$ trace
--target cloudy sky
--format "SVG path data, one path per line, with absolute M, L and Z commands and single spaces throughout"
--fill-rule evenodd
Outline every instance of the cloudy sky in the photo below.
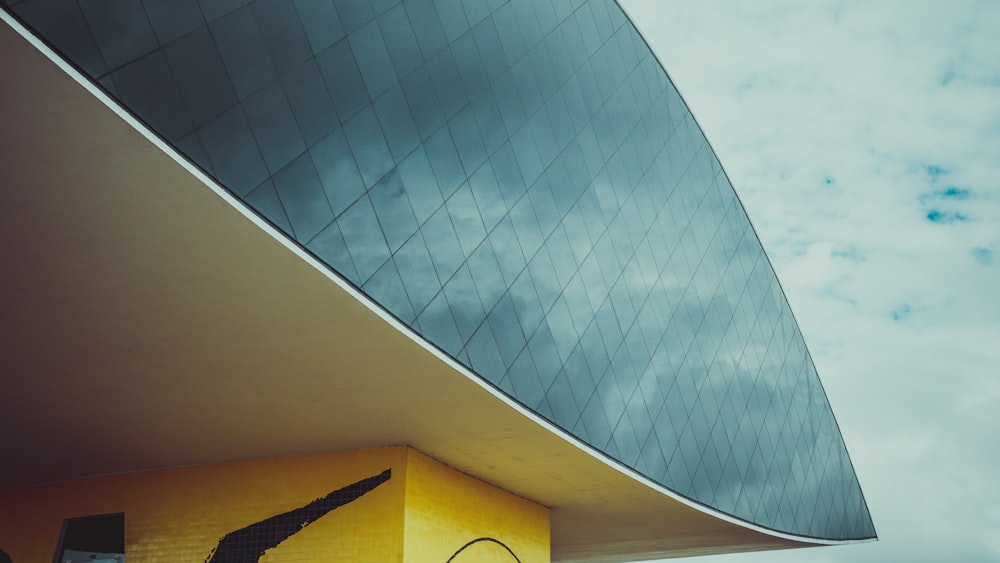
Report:
M 1000 103 L 1000 2 L 932 0 L 695 2 L 656 0 L 621 0 L 660 57 L 717 152 L 760 235 L 798 319 L 842 429 L 880 537 L 879 543 L 756 555 L 733 555 L 701 560 L 724 562 L 1000 561 Z

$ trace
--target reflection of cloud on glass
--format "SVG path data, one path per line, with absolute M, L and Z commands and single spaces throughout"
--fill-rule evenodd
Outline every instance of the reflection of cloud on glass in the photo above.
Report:
M 389 258 L 389 248 L 378 222 L 375 212 L 368 197 L 363 196 L 341 215 L 338 223 L 345 243 L 359 275 L 358 284 L 364 284 Z

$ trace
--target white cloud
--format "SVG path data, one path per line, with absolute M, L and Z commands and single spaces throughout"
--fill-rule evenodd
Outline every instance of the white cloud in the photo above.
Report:
M 994 475 L 1000 459 L 994 434 L 1000 423 L 1000 162 L 1000 5 L 993 1 L 943 3 L 920 1 L 875 2 L 664 2 L 657 0 L 622 0 L 660 57 L 719 155 L 772 260 L 800 324 L 843 431 L 882 541 L 876 544 L 778 553 L 719 557 L 719 561 L 999 561 L 1000 492 Z

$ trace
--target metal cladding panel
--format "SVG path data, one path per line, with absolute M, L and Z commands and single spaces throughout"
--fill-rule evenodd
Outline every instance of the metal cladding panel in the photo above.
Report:
M 6 3 L 8 9 L 209 175 L 421 336 L 511 397 L 610 458 L 694 501 L 754 524 L 797 536 L 838 540 L 873 538 L 873 525 L 837 425 L 793 316 L 758 240 L 720 164 L 665 72 L 617 3 L 611 0 L 197 1 L 92 2 L 25 0 Z

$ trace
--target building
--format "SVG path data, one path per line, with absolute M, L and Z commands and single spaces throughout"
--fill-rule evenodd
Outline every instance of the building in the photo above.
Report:
M 0 449 L 0 545 L 14 561 L 126 554 L 131 561 L 462 561 L 611 561 L 841 543 L 874 539 L 874 528 L 833 414 L 775 275 L 720 164 L 665 72 L 619 5 L 611 0 L 200 0 L 6 0 L 2 17 L 3 252 L 5 305 Z

